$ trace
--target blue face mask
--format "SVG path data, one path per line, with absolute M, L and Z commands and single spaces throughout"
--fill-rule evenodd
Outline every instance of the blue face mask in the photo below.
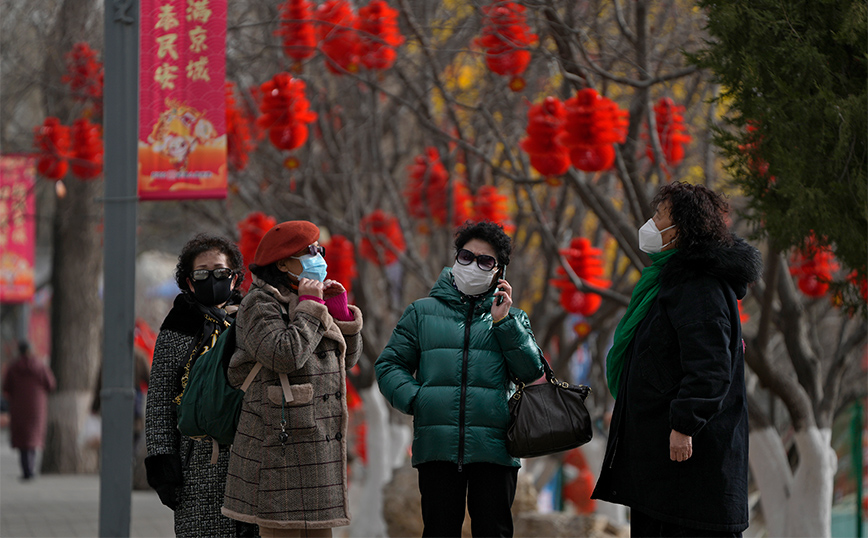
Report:
M 287 271 L 287 273 L 297 278 L 297 279 L 306 278 L 323 282 L 327 275 L 327 264 L 325 260 L 320 254 L 312 255 L 306 255 L 292 258 L 300 260 L 303 269 L 300 275 Z

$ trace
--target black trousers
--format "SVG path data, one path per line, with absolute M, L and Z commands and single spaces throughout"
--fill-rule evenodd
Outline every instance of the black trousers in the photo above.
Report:
M 26 479 L 30 479 L 34 477 L 34 471 L 36 455 L 36 448 L 23 448 L 19 449 L 20 453 L 20 463 L 22 471 L 22 478 Z
M 712 531 L 692 528 L 673 523 L 662 521 L 635 509 L 631 509 L 630 514 L 630 534 L 631 538 L 641 538 L 652 537 L 659 538 L 682 537 L 696 538 L 703 537 L 729 537 L 742 538 L 742 532 L 737 533 L 721 531 Z
M 471 532 L 474 537 L 513 537 L 513 528 L 511 507 L 515 497 L 518 468 L 488 463 L 476 463 L 464 464 L 460 473 L 457 464 L 446 462 L 430 462 L 417 465 L 424 529 L 422 538 L 460 537 L 465 513 L 465 502 L 471 521 Z

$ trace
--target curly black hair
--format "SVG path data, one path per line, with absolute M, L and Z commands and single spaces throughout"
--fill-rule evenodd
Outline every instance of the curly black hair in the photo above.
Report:
M 237 273 L 243 272 L 244 267 L 243 256 L 235 243 L 223 237 L 200 233 L 195 236 L 185 244 L 179 256 L 175 271 L 175 279 L 177 284 L 182 291 L 188 291 L 186 281 L 192 271 L 195 258 L 202 253 L 214 250 L 218 251 L 226 256 L 230 268 Z
M 651 203 L 653 209 L 666 200 L 670 203 L 670 219 L 677 228 L 677 234 L 674 241 L 677 248 L 688 250 L 700 246 L 717 243 L 731 245 L 733 240 L 728 230 L 725 218 L 730 208 L 724 197 L 702 185 L 695 185 L 676 181 L 670 184 L 662 186 Z
M 469 241 L 473 239 L 479 239 L 488 243 L 494 248 L 497 260 L 499 266 L 504 267 L 510 263 L 510 256 L 512 249 L 512 240 L 505 232 L 502 226 L 494 222 L 488 221 L 472 222 L 468 221 L 455 232 L 455 239 L 454 244 L 456 253 L 460 249 Z

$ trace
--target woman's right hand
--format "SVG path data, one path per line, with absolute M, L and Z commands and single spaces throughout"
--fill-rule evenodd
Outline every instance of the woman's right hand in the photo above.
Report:
M 306 278 L 301 278 L 299 281 L 298 296 L 309 295 L 323 299 L 323 294 L 324 286 L 323 282 Z

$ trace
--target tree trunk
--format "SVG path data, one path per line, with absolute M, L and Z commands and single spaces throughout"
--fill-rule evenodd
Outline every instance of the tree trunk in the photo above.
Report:
M 54 239 L 52 269 L 52 336 L 51 365 L 58 382 L 58 389 L 50 398 L 47 434 L 43 463 L 43 473 L 74 473 L 95 471 L 97 462 L 92 456 L 87 460 L 87 453 L 78 444 L 79 431 L 89 412 L 94 396 L 94 388 L 101 358 L 100 348 L 103 307 L 99 291 L 99 283 L 102 272 L 102 250 L 101 235 L 98 229 L 101 220 L 99 207 L 94 201 L 102 191 L 102 181 L 83 182 L 71 177 L 65 180 L 68 190 L 67 197 L 58 200 L 54 220 Z
M 798 537 L 807 536 L 826 538 L 831 537 L 831 511 L 834 475 L 837 468 L 836 454 L 831 447 L 831 429 L 811 427 L 796 432 L 794 437 L 799 457 L 798 467 L 794 474 L 790 469 L 786 454 L 779 435 L 773 428 L 758 429 L 750 433 L 750 464 L 754 479 L 760 491 L 761 505 L 766 524 L 768 536 L 781 537 Z
M 366 438 L 368 459 L 364 480 L 360 494 L 359 509 L 353 519 L 353 528 L 352 532 L 353 536 L 383 537 L 388 535 L 383 513 L 383 487 L 391 480 L 394 445 L 400 443 L 395 443 L 390 440 L 389 417 L 388 407 L 377 386 L 360 391 L 364 405 L 367 428 Z

